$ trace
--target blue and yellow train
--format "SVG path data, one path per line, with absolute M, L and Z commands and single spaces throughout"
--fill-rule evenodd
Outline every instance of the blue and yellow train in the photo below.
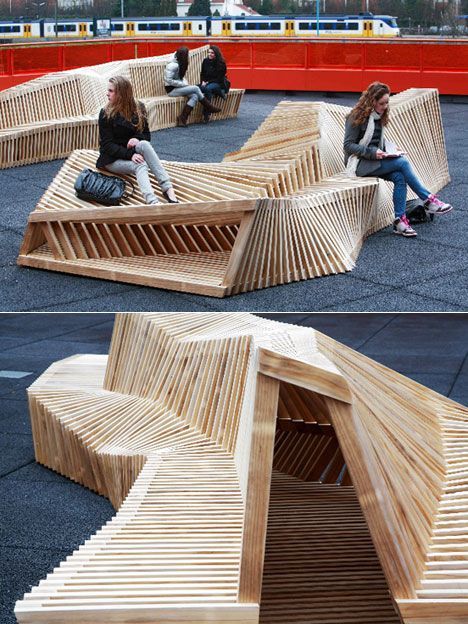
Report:
M 109 20 L 83 19 L 61 19 L 56 22 L 52 19 L 0 21 L 0 39 L 51 38 L 90 38 L 98 35 L 103 29 L 99 27 L 100 23 L 107 23 L 110 37 L 134 37 L 161 36 L 165 37 L 208 36 L 230 37 L 285 36 L 305 37 L 317 35 L 317 19 L 313 16 L 274 16 L 201 17 L 113 18 Z M 368 13 L 356 15 L 320 15 L 318 33 L 323 36 L 350 37 L 396 37 L 401 34 L 395 17 Z

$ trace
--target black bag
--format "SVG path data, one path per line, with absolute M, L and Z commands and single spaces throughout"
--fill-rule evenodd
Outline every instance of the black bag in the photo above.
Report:
M 418 198 L 417 200 L 412 200 L 407 202 L 405 212 L 410 224 L 417 224 L 426 222 L 434 220 L 434 215 L 426 212 L 424 205 Z
M 231 83 L 228 79 L 226 75 L 224 78 L 223 90 L 224 90 L 226 94 L 228 94 L 231 87 Z
M 78 176 L 74 185 L 76 196 L 81 199 L 87 201 L 94 201 L 108 206 L 115 205 L 119 205 L 121 200 L 129 197 L 133 194 L 134 190 L 133 184 L 129 183 L 132 187 L 132 192 L 129 194 L 125 192 L 125 188 L 126 182 L 120 177 L 105 175 L 90 169 L 83 169 Z

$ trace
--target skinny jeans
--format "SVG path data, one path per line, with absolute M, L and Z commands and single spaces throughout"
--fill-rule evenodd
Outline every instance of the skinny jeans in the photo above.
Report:
M 420 199 L 424 201 L 428 199 L 430 192 L 422 184 L 413 170 L 410 163 L 407 158 L 403 156 L 398 157 L 389 157 L 382 160 L 378 169 L 368 174 L 368 178 L 375 176 L 393 182 L 394 186 L 393 191 L 393 199 L 395 218 L 400 218 L 405 212 L 406 207 L 407 185 L 413 190 Z
M 188 85 L 183 87 L 177 87 L 168 93 L 168 97 L 174 97 L 183 96 L 187 97 L 187 105 L 194 108 L 198 101 L 201 101 L 204 97 L 203 93 L 198 86 L 194 85 Z
M 162 190 L 166 191 L 172 187 L 169 176 L 165 170 L 150 142 L 143 140 L 138 143 L 135 147 L 136 153 L 140 154 L 145 158 L 145 163 L 135 163 L 131 160 L 119 159 L 105 166 L 106 170 L 113 173 L 126 175 L 131 174 L 136 175 L 138 185 L 144 197 L 147 204 L 159 202 L 152 189 L 149 177 L 149 170 L 154 174 Z
M 208 101 L 211 101 L 212 98 L 216 96 L 224 97 L 224 92 L 221 86 L 216 82 L 211 82 L 206 85 L 200 87 L 202 92 Z

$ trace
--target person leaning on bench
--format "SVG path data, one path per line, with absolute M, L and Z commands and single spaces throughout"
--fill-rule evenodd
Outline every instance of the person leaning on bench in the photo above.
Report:
M 410 224 L 405 213 L 406 206 L 407 184 L 419 198 L 425 202 L 424 207 L 427 213 L 441 215 L 452 211 L 452 206 L 443 202 L 425 188 L 414 172 L 409 161 L 399 149 L 384 138 L 384 127 L 389 123 L 389 105 L 390 89 L 386 84 L 375 82 L 367 87 L 346 120 L 344 145 L 346 172 L 350 175 L 364 176 L 375 176 L 394 183 L 393 198 L 395 217 L 392 232 L 407 237 L 415 237 L 417 234 Z
M 110 78 L 107 91 L 108 103 L 100 112 L 99 119 L 100 154 L 95 166 L 116 174 L 135 174 L 138 184 L 147 204 L 155 204 L 159 202 L 151 186 L 148 169 L 154 174 L 160 186 L 164 196 L 170 203 L 178 203 L 170 178 L 160 161 L 150 142 L 150 135 L 146 110 L 143 104 L 134 100 L 132 85 L 123 75 Z
M 200 78 L 201 83 L 200 88 L 206 99 L 210 101 L 213 97 L 218 96 L 225 100 L 228 89 L 226 74 L 227 72 L 226 64 L 219 47 L 215 45 L 210 45 L 207 57 L 202 62 Z M 206 108 L 203 115 L 204 123 L 208 123 L 210 118 L 210 113 Z
M 183 46 L 176 51 L 173 58 L 165 67 L 164 81 L 167 94 L 172 97 L 184 96 L 188 98 L 187 102 L 182 112 L 177 118 L 177 126 L 187 126 L 187 120 L 191 113 L 197 102 L 200 102 L 206 112 L 213 113 L 220 112 L 221 109 L 214 106 L 211 103 L 204 95 L 201 90 L 197 85 L 188 85 L 187 81 L 184 77 L 188 68 L 189 60 L 189 51 L 187 47 Z

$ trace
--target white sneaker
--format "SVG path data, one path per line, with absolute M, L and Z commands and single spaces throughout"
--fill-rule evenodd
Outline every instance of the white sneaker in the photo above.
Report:
M 431 194 L 428 198 L 424 205 L 426 212 L 430 214 L 445 214 L 449 212 L 453 209 L 452 205 L 445 203 L 436 197 L 435 195 Z
M 407 237 L 416 237 L 417 235 L 416 231 L 412 228 L 405 214 L 402 217 L 395 220 L 393 224 L 393 233 L 401 235 Z

